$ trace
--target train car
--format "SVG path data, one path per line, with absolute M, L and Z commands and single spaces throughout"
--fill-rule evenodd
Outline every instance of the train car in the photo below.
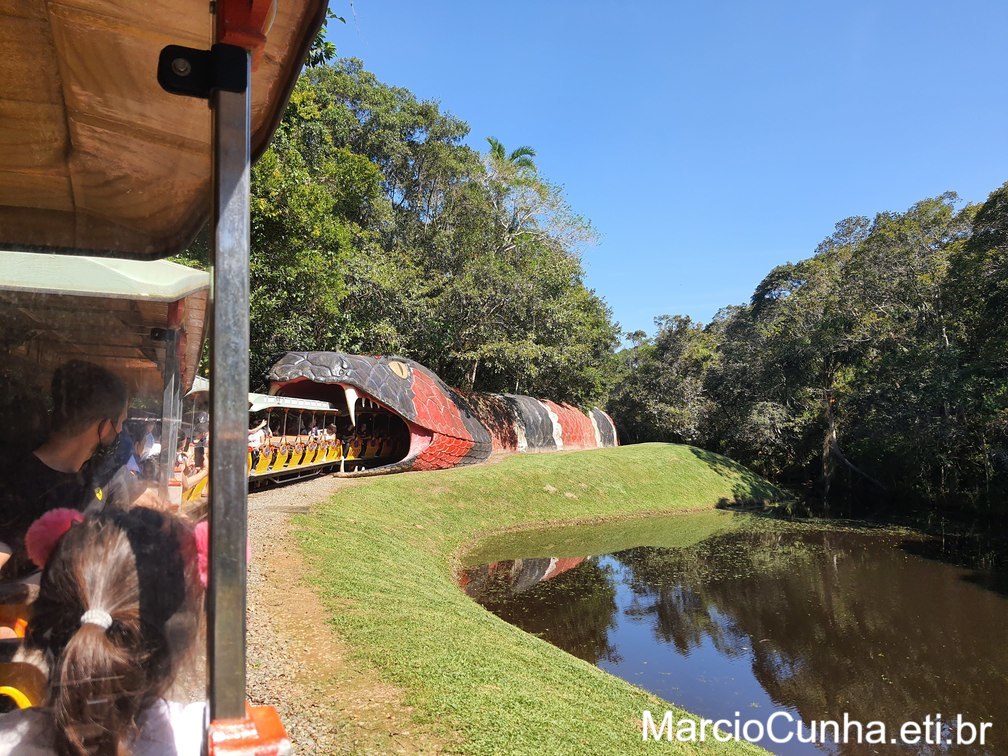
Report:
M 247 706 L 245 684 L 245 612 L 247 501 L 249 171 L 252 158 L 263 151 L 278 123 L 306 55 L 325 17 L 323 0 L 219 0 L 209 4 L 192 0 L 159 0 L 143 4 L 85 0 L 51 3 L 40 0 L 15 0 L 0 7 L 0 37 L 5 43 L 0 83 L 0 247 L 20 252 L 154 261 L 182 251 L 208 222 L 212 264 L 208 329 L 211 343 L 209 544 L 207 601 L 207 705 L 210 721 L 204 732 L 206 753 L 287 753 L 291 747 L 274 710 Z M 135 357 L 103 351 L 117 329 L 105 327 L 117 313 L 86 328 L 74 313 L 81 300 L 67 276 L 55 276 L 3 303 L 0 331 L 11 358 L 6 365 L 25 380 L 25 397 L 38 398 L 35 386 L 49 379 L 48 348 L 34 351 L 24 336 L 44 329 L 64 350 L 76 347 L 89 356 L 101 355 L 138 392 L 161 392 L 143 410 L 161 413 L 162 430 L 174 426 L 185 370 L 164 381 L 168 343 L 154 326 L 128 345 Z M 0 438 L 17 441 L 35 432 L 26 407 L 25 418 L 0 427 Z M 20 687 L 0 684 L 16 707 L 36 702 L 39 691 L 26 682 Z M 51 296 L 51 323 L 31 320 L 31 301 Z M 148 326 L 144 303 L 127 298 L 123 317 Z M 3 664 L 17 664 L 17 639 L 3 642 Z M 98 439 L 122 429 L 119 417 L 99 425 Z M 164 328 L 170 330 L 184 321 L 169 317 Z M 3 666 L 0 674 L 14 674 L 13 667 Z
M 352 452 L 352 458 L 344 459 L 340 471 L 346 474 L 376 474 L 414 470 L 443 469 L 486 461 L 494 451 L 553 451 L 610 447 L 619 444 L 613 420 L 598 408 L 583 413 L 578 407 L 516 395 L 464 394 L 448 386 L 436 374 L 413 360 L 395 356 L 374 357 L 334 352 L 291 352 L 279 360 L 269 372 L 271 395 L 327 402 L 336 421 L 333 431 Z
M 180 393 L 192 384 L 204 342 L 210 279 L 208 273 L 165 261 L 141 261 L 79 256 L 0 251 L 0 311 L 4 314 L 0 344 L 0 371 L 5 389 L 0 398 L 0 425 L 17 430 L 0 436 L 0 457 L 7 458 L 38 445 L 44 435 L 50 381 L 57 366 L 80 359 L 109 369 L 127 382 L 131 401 L 130 418 L 156 421 L 159 427 L 160 451 L 155 475 L 149 476 L 163 497 L 168 489 L 173 454 L 181 429 Z
M 248 395 L 249 439 L 246 462 L 250 487 L 254 488 L 268 482 L 287 482 L 327 472 L 337 472 L 353 466 L 357 458 L 349 443 L 345 444 L 330 429 L 342 424 L 342 413 L 337 407 L 326 401 L 252 393 Z M 205 379 L 197 378 L 195 385 L 187 394 L 182 414 L 195 437 L 203 432 L 201 420 L 207 416 L 208 386 Z M 202 487 L 184 491 L 184 503 L 193 502 L 203 492 Z
M 330 352 L 291 352 L 279 360 L 270 371 L 272 394 L 249 394 L 249 445 L 247 463 L 251 488 L 273 481 L 289 481 L 324 473 L 357 476 L 449 468 L 486 461 L 492 453 L 564 451 L 610 447 L 619 445 L 612 419 L 597 407 L 586 412 L 574 406 L 525 396 L 464 393 L 451 388 L 429 369 L 410 359 L 396 356 L 378 357 Z M 182 417 L 198 417 L 205 411 L 208 388 L 204 379 L 197 379 Z M 200 493 L 195 489 L 187 500 Z

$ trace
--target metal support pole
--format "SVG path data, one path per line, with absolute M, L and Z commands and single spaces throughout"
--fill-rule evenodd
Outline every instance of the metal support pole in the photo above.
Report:
M 168 481 L 172 474 L 175 462 L 181 418 L 181 408 L 179 344 L 178 331 L 174 329 L 167 329 L 165 336 L 166 358 L 163 376 L 161 451 L 159 459 L 158 491 L 161 502 L 168 501 Z
M 244 92 L 215 90 L 211 95 L 213 154 L 213 181 L 211 301 L 212 307 L 210 477 L 210 566 L 208 592 L 208 630 L 209 702 L 211 720 L 245 717 L 246 679 L 245 642 L 246 627 L 247 445 L 249 349 L 249 281 L 250 99 L 249 94 L 250 54 L 234 47 L 242 53 L 237 59 L 244 62 Z

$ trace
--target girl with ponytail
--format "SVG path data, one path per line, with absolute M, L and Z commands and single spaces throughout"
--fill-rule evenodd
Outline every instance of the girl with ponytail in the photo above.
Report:
M 202 748 L 204 716 L 203 703 L 184 706 L 164 700 L 183 661 L 189 658 L 202 624 L 202 589 L 198 573 L 197 545 L 192 529 L 178 518 L 156 510 L 138 507 L 125 511 L 110 511 L 84 517 L 67 509 L 50 511 L 45 528 L 40 520 L 25 537 L 29 554 L 45 564 L 38 597 L 32 608 L 26 643 L 42 652 L 49 664 L 48 696 L 44 707 L 13 711 L 0 716 L 0 754 L 79 755 L 83 754 L 198 755 Z M 62 510 L 65 522 L 52 526 Z

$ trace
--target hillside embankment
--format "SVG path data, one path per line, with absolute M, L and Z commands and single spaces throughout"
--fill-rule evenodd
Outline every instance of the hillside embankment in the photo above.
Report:
M 251 496 L 250 525 L 254 556 L 250 584 L 249 643 L 250 693 L 255 700 L 275 703 L 287 723 L 299 752 L 442 751 L 473 753 L 567 753 L 648 751 L 656 745 L 641 742 L 641 711 L 660 712 L 675 707 L 504 622 L 470 600 L 457 586 L 457 571 L 474 547 L 484 555 L 508 546 L 485 546 L 486 538 L 505 534 L 504 545 L 524 529 L 633 519 L 633 526 L 646 533 L 648 514 L 683 514 L 683 528 L 674 545 L 687 545 L 738 523 L 738 515 L 711 514 L 720 503 L 782 499 L 782 492 L 730 460 L 691 447 L 651 444 L 583 452 L 509 456 L 491 465 L 350 481 L 323 479 Z M 741 743 L 706 743 L 696 751 L 745 752 L 758 750 Z M 598 543 L 589 548 L 604 549 L 614 545 Z

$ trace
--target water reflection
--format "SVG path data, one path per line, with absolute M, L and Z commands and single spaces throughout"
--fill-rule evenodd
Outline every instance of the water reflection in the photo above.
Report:
M 593 664 L 603 661 L 618 664 L 621 658 L 609 641 L 609 631 L 613 628 L 616 614 L 615 589 L 610 568 L 602 566 L 598 560 L 580 557 L 564 559 L 538 558 L 502 561 L 468 570 L 463 574 L 462 585 L 467 593 L 503 619 L 562 648 L 572 654 Z
M 756 531 L 715 537 L 687 549 L 637 548 L 590 560 L 547 580 L 499 580 L 472 594 L 499 616 L 609 671 L 701 715 L 712 718 L 765 719 L 775 711 L 786 710 L 806 722 L 828 719 L 883 720 L 894 734 L 902 723 L 941 713 L 946 723 L 960 713 L 965 721 L 993 721 L 987 749 L 944 747 L 939 752 L 1008 753 L 1008 648 L 1005 644 L 1008 600 L 998 592 L 985 589 L 975 572 L 920 557 L 898 537 L 777 525 Z M 836 752 L 928 752 L 927 746 L 901 750 L 888 746 L 837 746 Z M 810 746 L 765 744 L 777 753 L 811 752 Z

